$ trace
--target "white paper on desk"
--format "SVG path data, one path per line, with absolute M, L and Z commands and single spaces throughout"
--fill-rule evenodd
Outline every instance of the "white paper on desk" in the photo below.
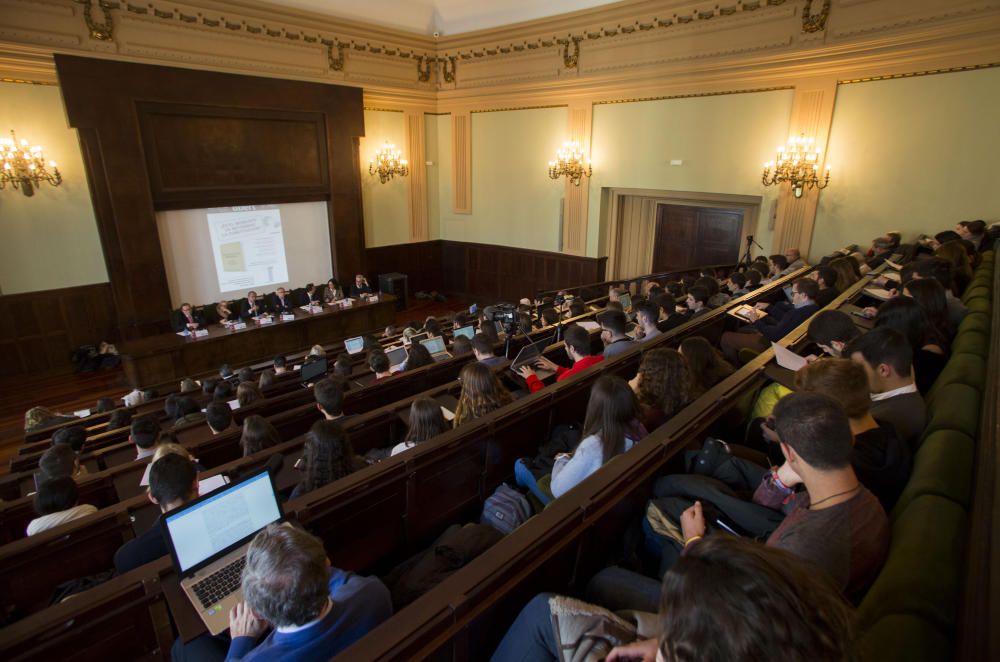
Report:
M 868 287 L 863 290 L 865 294 L 877 299 L 884 301 L 890 300 L 893 296 L 891 292 L 884 288 L 872 287 Z
M 209 335 L 209 333 L 207 329 L 199 329 L 194 332 L 194 336 L 197 338 L 200 337 L 204 337 Z
M 184 331 L 180 332 L 176 332 L 176 335 L 183 337 L 186 337 L 190 335 L 191 334 L 187 331 Z
M 232 325 L 232 329 L 235 330 L 243 330 L 247 328 L 247 326 L 245 322 L 239 322 Z
M 897 272 L 885 272 L 881 274 L 886 280 L 893 281 L 897 283 L 901 283 L 901 275 Z
M 592 321 L 580 321 L 576 323 L 581 327 L 588 331 L 592 331 L 600 329 L 600 324 L 596 322 Z
M 296 371 L 300 371 L 302 367 L 302 364 L 297 364 L 293 366 L 293 370 Z
M 238 399 L 235 399 L 227 402 L 231 410 L 235 410 L 239 408 L 239 404 Z
M 258 319 L 258 323 L 262 325 L 269 324 L 273 323 L 273 318 L 265 316 Z
M 456 415 L 452 411 L 441 405 L 441 410 L 444 417 L 447 421 L 452 421 Z
M 289 313 L 285 313 L 280 316 L 281 321 L 294 321 L 295 317 L 294 314 Z
M 91 409 L 83 409 L 72 412 L 79 418 L 87 417 L 91 415 Z
M 897 263 L 887 259 L 885 262 L 888 266 L 895 270 L 900 271 L 903 267 L 903 266 Z
M 774 352 L 777 364 L 782 367 L 793 371 L 797 371 L 806 366 L 808 362 L 805 358 L 798 355 L 784 347 L 772 341 L 771 345 Z
M 229 483 L 225 476 L 221 474 L 217 474 L 206 478 L 199 481 L 198 487 L 199 489 L 199 496 L 204 495 Z

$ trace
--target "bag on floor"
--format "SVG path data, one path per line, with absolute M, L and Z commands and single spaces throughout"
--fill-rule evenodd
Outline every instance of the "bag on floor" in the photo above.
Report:
M 489 525 L 505 535 L 509 534 L 529 518 L 532 513 L 531 506 L 525 496 L 520 492 L 504 483 L 500 485 L 490 497 L 486 500 L 480 522 Z

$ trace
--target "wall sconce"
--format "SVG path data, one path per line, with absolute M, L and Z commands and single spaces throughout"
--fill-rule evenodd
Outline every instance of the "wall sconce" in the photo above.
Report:
M 45 162 L 42 146 L 29 146 L 28 141 L 23 139 L 19 143 L 12 129 L 11 138 L 0 139 L 0 189 L 4 189 L 8 183 L 16 191 L 19 187 L 24 195 L 30 197 L 34 195 L 34 190 L 44 181 L 53 186 L 59 186 L 63 180 L 54 161 Z
M 588 177 L 592 176 L 592 168 L 589 159 L 585 160 L 579 143 L 575 141 L 568 141 L 557 154 L 557 159 L 549 162 L 548 176 L 554 180 L 564 175 L 575 186 L 579 186 L 584 176 Z
M 818 172 L 818 165 L 821 151 L 814 149 L 814 138 L 790 138 L 788 148 L 782 147 L 778 148 L 776 161 L 765 163 L 762 178 L 763 186 L 777 185 L 786 181 L 790 183 L 794 197 L 801 198 L 805 189 L 815 188 L 820 190 L 827 187 L 830 179 L 830 166 L 826 166 L 824 177 L 820 178 Z
M 376 153 L 374 158 L 370 162 L 369 169 L 369 173 L 374 176 L 378 176 L 381 183 L 385 184 L 395 176 L 406 177 L 409 172 L 408 161 L 401 158 L 401 153 L 393 144 L 386 142 Z

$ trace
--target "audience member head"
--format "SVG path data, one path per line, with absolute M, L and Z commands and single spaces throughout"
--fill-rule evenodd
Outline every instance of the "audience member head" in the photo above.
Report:
M 705 338 L 698 336 L 683 339 L 679 348 L 687 363 L 691 387 L 690 397 L 692 401 L 721 381 L 735 370 Z
M 419 343 L 413 343 L 407 349 L 406 371 L 410 371 L 425 366 L 432 365 L 434 361 L 426 347 Z
M 818 283 L 821 289 L 835 288 L 837 282 L 838 274 L 836 270 L 829 266 L 822 266 L 810 272 L 809 276 Z
M 180 393 L 184 394 L 196 392 L 198 391 L 200 387 L 196 381 L 189 377 L 186 377 L 181 380 L 179 388 Z
M 730 274 L 728 279 L 730 284 L 729 288 L 731 293 L 734 293 L 745 288 L 748 280 L 747 273 L 743 272 L 737 271 Z
M 510 393 L 500 382 L 493 370 L 484 364 L 477 361 L 468 363 L 462 368 L 459 377 L 462 387 L 455 413 L 454 424 L 457 426 L 467 421 L 482 417 L 512 401 Z
M 844 350 L 844 356 L 862 365 L 868 376 L 870 388 L 873 393 L 879 393 L 898 388 L 913 383 L 912 370 L 912 362 L 913 352 L 911 346 L 904 335 L 887 326 L 875 328 L 851 341 Z
M 52 436 L 52 441 L 54 445 L 59 444 L 64 444 L 69 446 L 75 453 L 79 453 L 83 448 L 87 440 L 87 431 L 85 427 L 76 424 L 76 426 L 64 427 L 57 429 Z
M 775 275 L 788 268 L 789 263 L 786 257 L 780 254 L 774 254 L 769 257 L 769 262 L 771 275 Z
M 238 383 L 248 383 L 255 382 L 256 378 L 253 369 L 249 367 L 242 367 L 237 373 Z
M 264 398 L 258 386 L 252 382 L 241 382 L 237 389 L 237 400 L 240 407 L 244 407 Z
M 789 662 L 846 662 L 856 657 L 852 652 L 852 612 L 831 580 L 807 561 L 780 548 L 766 546 L 749 539 L 723 535 L 712 535 L 689 547 L 663 578 L 659 615 L 658 657 L 664 662 L 719 662 L 765 660 L 778 649 Z M 782 624 L 778 627 L 760 627 L 765 624 Z
M 179 421 L 190 415 L 200 413 L 201 406 L 192 398 L 188 396 L 179 396 L 176 402 L 175 413 L 175 421 Z
M 576 317 L 585 314 L 585 306 L 583 301 L 577 298 L 576 298 L 569 302 L 569 313 L 570 317 Z
M 173 420 L 176 418 L 177 406 L 177 401 L 180 396 L 180 394 L 172 393 L 164 399 L 164 413 L 169 420 Z
M 135 418 L 131 423 L 130 430 L 130 439 L 138 448 L 146 450 L 154 448 L 159 441 L 161 431 L 160 427 L 160 423 L 155 414 L 149 414 Z
M 845 257 L 840 257 L 831 261 L 828 266 L 836 272 L 835 286 L 839 291 L 843 292 L 860 279 L 859 275 L 855 272 L 852 259 Z
M 581 326 L 576 324 L 570 324 L 564 329 L 563 339 L 567 354 L 574 362 L 590 355 L 590 339 L 588 331 Z
M 693 286 L 688 291 L 686 303 L 688 308 L 693 312 L 700 311 L 706 307 L 710 296 L 708 290 L 700 286 Z
M 806 305 L 815 304 L 815 300 L 819 292 L 819 287 L 816 281 L 806 277 L 802 277 L 795 280 L 792 286 L 792 303 L 795 305 Z
M 934 279 L 947 291 L 953 291 L 953 267 L 949 261 L 940 257 L 932 257 L 913 261 L 905 266 L 901 274 L 901 279 L 904 285 L 917 279 Z
M 609 344 L 615 340 L 624 337 L 626 333 L 628 325 L 628 320 L 623 312 L 612 310 L 607 310 L 597 314 L 597 320 L 601 327 L 601 336 L 602 340 L 605 344 Z
M 316 382 L 313 390 L 318 410 L 328 419 L 332 419 L 337 418 L 343 415 L 344 393 L 342 386 L 337 380 L 329 378 L 325 378 Z
M 248 456 L 279 444 L 283 441 L 274 426 L 261 415 L 250 415 L 243 420 L 242 431 L 240 443 L 244 456 Z
M 276 377 L 275 372 L 271 369 L 265 369 L 260 372 L 258 384 L 258 388 L 262 391 L 267 388 L 269 388 L 274 384 Z
M 159 444 L 152 458 L 153 463 L 168 454 L 175 454 L 197 463 L 197 461 L 186 448 L 177 443 L 169 442 Z
M 947 299 L 945 290 L 938 281 L 931 279 L 915 279 L 907 283 L 904 288 L 904 294 L 918 303 L 942 340 L 948 341 L 952 334 L 952 330 L 948 315 Z
M 494 357 L 493 349 L 494 344 L 487 339 L 482 333 L 477 333 L 472 339 L 471 346 L 477 360 L 482 360 Z
M 43 516 L 68 510 L 77 505 L 79 498 L 79 490 L 74 480 L 69 477 L 44 479 L 39 485 L 33 499 L 33 506 L 37 516 Z
M 213 432 L 217 434 L 229 428 L 232 424 L 232 411 L 228 404 L 223 402 L 211 402 L 206 406 L 205 410 L 207 424 Z
M 408 430 L 403 441 L 407 443 L 420 443 L 448 430 L 450 427 L 443 415 L 440 404 L 431 398 L 418 398 L 411 404 Z
M 129 426 L 132 420 L 132 411 L 128 409 L 115 409 L 108 418 L 108 430 L 113 430 Z
M 94 410 L 94 413 L 103 413 L 112 411 L 117 408 L 114 400 L 110 398 L 101 398 L 97 400 Z
M 780 441 L 781 449 L 790 467 L 808 484 L 809 476 L 850 468 L 853 446 L 853 437 L 847 415 L 835 399 L 822 393 L 796 391 L 780 399 L 774 410 L 775 430 Z
M 206 395 L 213 396 L 216 386 L 220 383 L 219 379 L 212 377 L 206 378 L 202 381 L 202 392 Z
M 849 419 L 862 419 L 869 411 L 871 403 L 868 379 L 865 370 L 860 364 L 845 358 L 826 358 L 812 362 L 795 373 L 796 391 L 822 393 L 837 401 Z
M 317 357 L 321 358 L 326 357 L 326 349 L 321 345 L 317 344 L 310 347 L 309 357 Z
M 274 627 L 292 627 L 305 625 L 318 619 L 329 602 L 330 580 L 329 562 L 320 539 L 288 524 L 270 524 L 255 536 L 248 549 L 242 579 L 242 590 L 247 606 L 258 616 Z
M 557 324 L 560 318 L 559 312 L 553 307 L 542 309 L 541 316 L 543 325 L 550 326 Z
M 782 253 L 789 265 L 801 259 L 801 254 L 799 248 L 788 248 Z
M 451 353 L 456 356 L 466 354 L 472 351 L 472 345 L 470 339 L 465 336 L 455 336 L 452 343 L 451 349 Z
M 303 459 L 305 465 L 304 470 L 303 489 L 308 492 L 324 486 L 350 474 L 353 470 L 355 455 L 346 434 L 339 422 L 331 420 L 322 420 L 314 423 L 309 432 L 305 443 Z
M 635 394 L 624 379 L 616 376 L 602 375 L 592 386 L 582 433 L 583 438 L 593 435 L 599 436 L 602 449 L 603 463 L 626 450 L 626 437 L 636 438 L 638 422 L 640 417 L 640 408 Z
M 846 313 L 838 310 L 824 310 L 816 314 L 810 322 L 808 330 L 808 338 L 827 353 L 835 357 L 843 356 L 844 349 L 850 341 L 859 336 L 861 332 Z
M 972 278 L 972 268 L 967 254 L 963 246 L 957 241 L 951 241 L 940 245 L 935 251 L 935 256 L 948 260 L 952 267 L 953 283 L 962 287 Z M 956 292 L 959 296 L 962 292 Z
M 702 276 L 695 280 L 694 287 L 703 287 L 708 293 L 710 298 L 719 293 L 719 285 L 717 280 L 712 277 Z
M 875 327 L 886 327 L 894 329 L 905 337 L 911 348 L 915 352 L 928 345 L 935 344 L 942 346 L 946 345 L 946 341 L 931 324 L 923 308 L 913 298 L 903 296 L 893 298 L 882 303 L 874 320 Z
M 427 333 L 429 337 L 438 337 L 442 335 L 442 330 L 440 324 L 436 318 L 432 317 L 428 317 L 425 321 L 422 329 Z
M 158 397 L 158 393 L 156 389 L 149 388 L 142 390 L 142 402 L 148 402 Z
M 660 409 L 669 417 L 678 412 L 689 400 L 690 377 L 685 357 L 676 350 L 667 348 L 657 348 L 644 352 L 637 374 L 638 387 L 636 395 L 640 404 Z
M 234 389 L 232 385 L 229 381 L 220 381 L 216 386 L 212 396 L 215 401 L 227 402 L 234 399 Z
M 972 221 L 961 221 L 955 225 L 955 230 L 961 239 L 972 241 L 982 238 L 987 227 L 983 220 L 974 220 Z
M 50 447 L 40 456 L 38 465 L 42 481 L 59 478 L 72 478 L 79 471 L 79 461 L 77 453 L 68 444 L 58 444 Z
M 608 301 L 605 306 L 605 310 L 610 311 L 624 312 L 624 308 L 620 301 Z
M 273 359 L 273 367 L 276 374 L 281 374 L 287 371 L 287 358 L 283 355 L 276 355 Z
M 221 379 L 226 380 L 233 376 L 233 372 L 231 368 L 228 364 L 223 364 L 219 370 L 219 374 Z
M 379 376 L 383 376 L 389 373 L 390 367 L 390 360 L 384 352 L 371 352 L 368 357 L 368 365 L 372 372 Z
M 157 504 L 164 513 L 198 497 L 198 489 L 197 470 L 194 461 L 182 455 L 174 453 L 169 453 L 152 463 L 149 472 L 149 498 L 152 503 Z
M 480 321 L 479 328 L 479 333 L 483 335 L 492 345 L 496 345 L 499 341 L 499 336 L 494 322 L 485 318 Z
M 765 274 L 762 274 L 760 270 L 751 268 L 746 273 L 746 282 L 748 289 L 752 290 L 759 287 Z
M 636 319 L 639 325 L 647 331 L 655 327 L 659 319 L 659 314 L 660 306 L 649 301 L 636 305 Z
M 335 362 L 333 368 L 333 375 L 337 377 L 345 379 L 350 378 L 353 372 L 353 367 L 349 355 L 345 354 L 339 354 Z

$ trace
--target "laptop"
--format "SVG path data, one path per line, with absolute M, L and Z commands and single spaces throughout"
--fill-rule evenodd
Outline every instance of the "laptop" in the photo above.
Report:
M 555 374 L 555 371 L 545 368 L 539 368 L 534 365 L 537 360 L 541 357 L 541 353 L 553 342 L 555 336 L 553 336 L 543 339 L 537 341 L 533 344 L 529 343 L 522 348 L 511 364 L 510 370 L 517 374 L 520 367 L 527 365 L 533 368 L 537 377 L 542 381 Z
M 233 483 L 162 515 L 160 522 L 183 591 L 211 634 L 216 635 L 229 628 L 229 612 L 234 605 L 243 599 L 241 581 L 248 547 L 254 536 L 269 524 L 283 520 L 283 514 L 270 473 L 265 469 L 238 482 Z
M 451 358 L 451 354 L 447 350 L 443 337 L 438 336 L 420 341 L 423 346 L 427 349 L 431 356 L 431 358 L 438 362 Z
M 475 328 L 473 325 L 469 325 L 458 328 L 453 331 L 453 337 L 463 336 L 471 340 L 475 334 Z
M 390 366 L 390 371 L 394 371 L 407 359 L 407 349 L 404 347 L 398 347 L 388 351 L 386 355 L 389 360 Z
M 304 364 L 299 372 L 300 380 L 303 384 L 311 382 L 323 377 L 327 371 L 328 367 L 328 361 L 324 356 L 318 359 Z
M 364 349 L 364 338 L 360 336 L 358 337 L 349 338 L 344 341 L 345 349 L 349 355 L 353 355 L 361 353 Z

